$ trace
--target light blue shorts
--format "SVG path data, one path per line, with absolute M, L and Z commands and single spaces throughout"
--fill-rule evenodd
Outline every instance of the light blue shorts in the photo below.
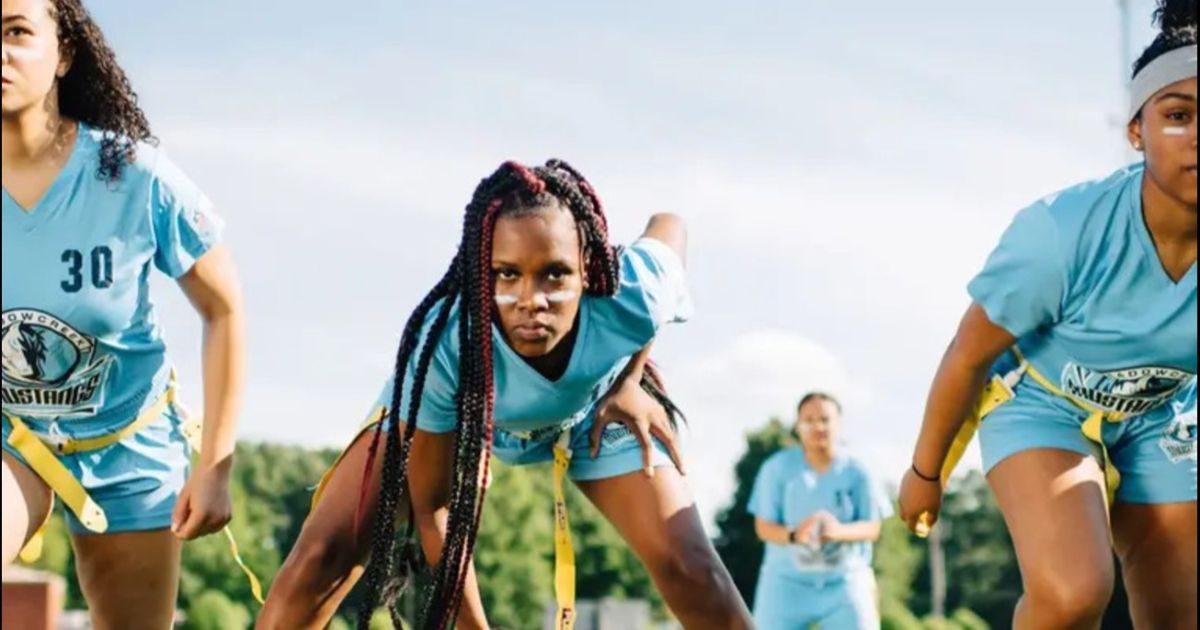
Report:
M 182 422 L 180 415 L 173 406 L 159 419 L 129 438 L 111 446 L 95 451 L 59 456 L 60 460 L 105 512 L 109 523 L 108 533 L 151 531 L 169 528 L 176 501 L 189 475 L 191 450 L 181 430 Z M 6 418 L 3 422 L 4 452 L 24 463 L 24 458 L 6 443 L 12 427 Z M 67 509 L 67 520 L 71 532 L 77 534 L 91 534 Z M 70 422 L 58 424 L 65 435 L 84 439 L 98 436 L 70 434 Z
M 874 575 L 870 569 L 861 569 L 842 575 L 832 575 L 827 577 L 767 574 L 761 575 L 758 583 L 754 612 L 755 624 L 761 630 L 809 630 L 814 627 L 824 630 L 874 630 L 880 627 L 878 607 L 878 591 Z
M 1117 501 L 1135 504 L 1165 504 L 1197 501 L 1197 389 L 1194 381 L 1172 401 L 1145 414 L 1118 423 L 1104 422 L 1103 437 L 1110 457 L 1122 476 L 1117 495 Z M 1014 389 L 1016 396 L 998 408 L 983 420 L 979 433 L 985 470 L 989 472 L 1002 461 L 1024 451 L 1050 448 L 1101 458 L 1100 448 L 1083 435 L 1081 428 L 1086 416 L 1077 406 L 1048 392 L 1027 377 Z M 1005 362 L 999 369 L 1007 369 L 1012 366 Z
M 568 473 L 571 479 L 577 481 L 594 481 L 620 477 L 643 469 L 642 449 L 636 437 L 622 424 L 611 424 L 605 429 L 599 454 L 594 460 L 591 456 L 589 437 L 594 425 L 594 413 L 571 429 L 570 443 L 572 456 Z M 499 460 L 509 465 L 520 466 L 554 462 L 553 450 L 560 433 L 556 430 L 537 431 L 533 437 L 523 438 L 498 428 L 494 433 L 493 452 Z M 654 439 L 655 449 L 651 459 L 653 468 L 674 466 L 665 447 Z

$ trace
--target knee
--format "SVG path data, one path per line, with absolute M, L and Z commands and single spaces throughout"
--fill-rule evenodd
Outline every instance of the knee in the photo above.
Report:
M 664 589 L 678 590 L 690 598 L 705 601 L 715 606 L 723 602 L 731 585 L 727 573 L 716 554 L 709 548 L 695 547 L 670 548 L 656 558 L 650 569 Z
M 1112 598 L 1115 588 L 1115 568 L 1111 562 L 1094 564 L 1085 570 L 1067 570 L 1047 566 L 1045 574 L 1027 582 L 1027 596 L 1032 607 L 1037 611 L 1038 617 L 1049 622 L 1055 627 L 1073 627 L 1098 622 L 1103 616 Z
M 280 582 L 290 585 L 296 589 L 307 591 L 313 590 L 322 591 L 329 585 L 339 581 L 353 571 L 361 561 L 359 550 L 346 536 L 327 536 L 301 541 L 290 555 L 280 576 Z

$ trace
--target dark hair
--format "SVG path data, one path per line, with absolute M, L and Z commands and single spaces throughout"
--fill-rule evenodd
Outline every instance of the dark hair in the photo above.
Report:
M 100 164 L 96 176 L 111 183 L 119 180 L 126 165 L 134 161 L 138 142 L 156 143 L 146 116 L 139 106 L 137 97 L 126 75 L 100 29 L 80 0 L 53 0 L 52 16 L 57 23 L 61 50 L 70 61 L 70 69 L 58 82 L 58 107 L 63 116 L 87 125 L 103 133 L 100 145 Z
M 588 182 L 565 162 L 554 160 L 541 167 L 530 168 L 510 161 L 480 183 L 465 211 L 460 247 L 448 271 L 411 314 L 403 333 L 395 364 L 395 393 L 388 412 L 390 422 L 386 442 L 379 505 L 374 522 L 370 564 L 366 576 L 366 595 L 359 610 L 358 627 L 365 629 L 381 597 L 396 621 L 398 595 L 408 586 L 412 572 L 420 568 L 412 517 L 400 552 L 396 558 L 395 521 L 408 480 L 407 468 L 428 369 L 440 338 L 446 333 L 452 307 L 459 305 L 460 358 L 456 399 L 458 436 L 454 460 L 446 541 L 423 607 L 423 628 L 450 628 L 461 604 L 468 565 L 474 550 L 486 489 L 481 485 L 490 464 L 494 405 L 492 330 L 495 292 L 491 263 L 493 230 L 497 217 L 549 208 L 568 210 L 578 224 L 582 241 L 588 296 L 613 297 L 619 286 L 619 261 L 617 251 L 609 244 L 607 223 L 600 200 Z M 667 397 L 655 370 L 649 367 L 643 385 L 675 418 L 677 410 Z M 416 360 L 410 400 L 404 401 L 406 372 L 415 354 Z M 434 321 L 422 339 L 421 329 L 435 310 Z M 381 437 L 378 428 L 372 448 L 373 454 Z M 401 418 L 409 419 L 401 436 Z
M 797 407 L 797 412 L 810 402 L 819 401 L 831 402 L 837 409 L 839 413 L 844 412 L 843 407 L 838 398 L 828 393 L 820 391 L 815 391 L 807 394 L 803 397 Z
M 1137 76 L 1150 64 L 1164 54 L 1183 47 L 1197 44 L 1197 0 L 1159 0 L 1154 15 L 1155 24 L 1161 28 L 1161 32 L 1136 62 L 1133 69 L 1133 77 Z

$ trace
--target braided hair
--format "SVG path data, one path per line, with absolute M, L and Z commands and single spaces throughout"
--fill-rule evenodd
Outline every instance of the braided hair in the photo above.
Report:
M 118 63 L 115 54 L 98 26 L 80 0 L 52 0 L 51 17 L 56 20 L 61 51 L 70 62 L 70 69 L 58 82 L 58 109 L 63 116 L 101 131 L 100 161 L 96 177 L 111 183 L 119 180 L 126 165 L 134 161 L 138 142 L 157 144 L 147 118 L 138 103 L 138 99 L 125 72 Z
M 1135 63 L 1133 73 L 1134 78 L 1154 61 L 1163 55 L 1177 49 L 1197 44 L 1197 0 L 1158 0 L 1158 7 L 1154 13 L 1154 21 L 1161 28 L 1161 32 Z
M 366 574 L 366 596 L 359 610 L 358 627 L 364 630 L 381 599 L 398 622 L 397 598 L 421 563 L 413 540 L 413 519 L 409 519 L 404 545 L 396 555 L 395 522 L 408 482 L 408 463 L 420 409 L 425 381 L 435 348 L 447 328 L 452 308 L 457 304 L 461 311 L 458 330 L 461 351 L 456 399 L 458 436 L 452 474 L 447 533 L 439 565 L 435 568 L 421 615 L 425 628 L 441 630 L 452 626 L 462 601 L 469 564 L 474 551 L 486 491 L 483 482 L 488 473 L 494 427 L 494 387 L 492 334 L 495 290 L 491 259 L 494 226 L 499 217 L 558 207 L 570 212 L 580 229 L 588 296 L 613 297 L 618 289 L 620 269 L 617 250 L 609 244 L 608 227 L 601 203 L 591 185 L 567 163 L 553 159 L 544 166 L 531 168 L 509 161 L 480 183 L 466 209 L 458 252 L 446 273 L 412 313 L 403 333 L 395 364 L 395 392 L 390 405 L 379 506 L 373 523 L 371 561 Z M 663 391 L 656 372 L 649 370 L 643 386 L 651 393 Z M 410 400 L 404 401 L 406 371 L 416 356 Z M 382 424 L 377 428 L 372 454 L 380 443 Z M 421 330 L 432 315 L 434 321 L 422 340 Z M 664 393 L 655 399 L 668 401 Z M 406 413 L 399 412 L 406 401 Z

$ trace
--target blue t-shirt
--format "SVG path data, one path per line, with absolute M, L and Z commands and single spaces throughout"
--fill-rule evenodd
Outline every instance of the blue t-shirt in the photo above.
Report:
M 618 378 L 633 356 L 648 345 L 664 324 L 685 320 L 691 312 L 683 263 L 672 248 L 654 239 L 643 238 L 621 252 L 621 283 L 617 294 L 609 299 L 586 296 L 581 300 L 578 336 L 566 371 L 559 380 L 551 381 L 535 370 L 508 345 L 497 325 L 493 329 L 496 427 L 511 432 L 528 432 L 557 427 L 566 428 L 583 421 Z M 449 433 L 457 428 L 456 396 L 459 372 L 460 340 L 457 332 L 460 313 L 457 303 L 452 310 L 446 330 L 438 342 L 425 382 L 417 426 L 431 433 Z M 417 360 L 415 354 L 407 372 L 402 415 L 408 411 Z M 389 378 L 377 402 L 377 409 L 391 407 L 395 378 Z M 440 305 L 432 311 L 425 324 L 422 340 L 437 316 Z
M 758 519 L 794 529 L 809 517 L 822 510 L 829 512 L 842 523 L 870 522 L 881 521 L 891 516 L 892 508 L 884 493 L 873 481 L 865 467 L 852 458 L 837 456 L 830 469 L 823 474 L 813 469 L 800 448 L 790 448 L 778 452 L 765 462 L 757 476 L 747 510 Z M 762 571 L 764 575 L 787 577 L 820 574 L 842 574 L 871 566 L 874 544 L 867 542 L 850 543 L 827 543 L 815 548 L 804 545 L 767 544 Z
M 1019 214 L 982 272 L 970 285 L 971 298 L 985 309 L 991 320 L 1015 336 L 1032 365 L 1071 395 L 1105 410 L 1137 416 L 1170 400 L 1195 376 L 1197 369 L 1197 271 L 1195 265 L 1178 283 L 1171 279 L 1163 267 L 1143 215 L 1141 192 L 1145 168 L 1139 165 L 1118 172 L 1103 180 L 1081 185 L 1044 199 Z
M 221 225 L 208 200 L 159 149 L 139 144 L 136 161 L 126 167 L 120 180 L 111 184 L 97 178 L 101 133 L 80 125 L 77 142 L 67 163 L 42 199 L 27 213 L 5 191 L 3 195 L 2 306 L 3 411 L 26 420 L 35 430 L 46 431 L 53 422 L 69 435 L 86 436 L 110 432 L 133 421 L 142 408 L 154 403 L 165 388 L 171 371 L 162 334 L 149 293 L 149 275 L 155 268 L 173 278 L 182 277 L 218 241 Z

